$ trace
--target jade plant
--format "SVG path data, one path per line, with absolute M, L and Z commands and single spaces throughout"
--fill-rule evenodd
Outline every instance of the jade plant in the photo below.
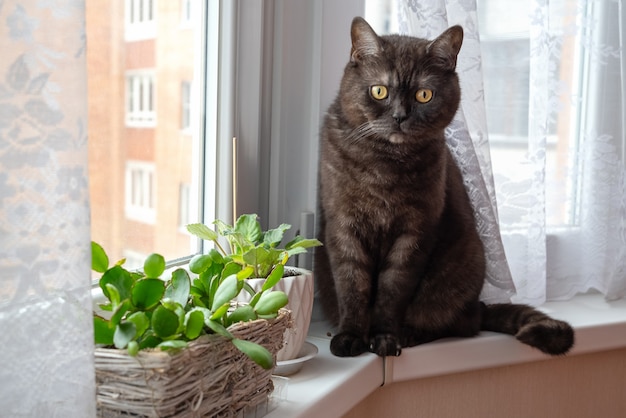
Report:
M 92 270 L 103 274 L 98 282 L 108 302 L 100 305 L 101 310 L 110 312 L 107 318 L 94 314 L 95 343 L 104 346 L 127 350 L 130 355 L 136 355 L 140 350 L 149 348 L 167 350 L 185 348 L 189 342 L 207 334 L 219 334 L 231 341 L 233 345 L 266 370 L 273 366 L 272 354 L 261 345 L 234 337 L 227 328 L 236 322 L 275 318 L 288 301 L 285 292 L 270 290 L 283 276 L 285 264 L 291 256 L 305 252 L 309 248 L 320 244 L 318 240 L 296 237 L 282 249 L 278 248 L 285 232 L 291 227 L 284 224 L 275 229 L 263 232 L 255 215 L 242 215 L 232 227 L 221 221 L 215 221 L 217 232 L 203 224 L 187 225 L 189 232 L 203 239 L 212 241 L 216 246 L 206 254 L 196 255 L 190 260 L 188 270 L 196 276 L 192 279 L 186 269 L 178 268 L 165 277 L 166 267 L 164 258 L 156 253 L 146 257 L 142 271 L 130 271 L 124 268 L 124 259 L 109 267 L 109 257 L 99 244 L 92 242 Z M 244 289 L 252 295 L 249 303 L 237 306 L 233 302 Z M 255 292 L 246 280 L 252 277 L 266 279 L 260 291 Z M 220 238 L 224 238 L 230 246 L 228 253 L 220 244 Z

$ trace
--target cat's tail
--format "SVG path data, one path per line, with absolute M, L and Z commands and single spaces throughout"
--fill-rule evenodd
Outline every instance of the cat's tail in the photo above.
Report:
M 498 304 L 486 305 L 482 302 L 482 319 L 481 330 L 492 331 L 513 335 L 520 341 L 551 355 L 561 355 L 567 353 L 574 344 L 574 331 L 568 323 L 554 319 L 539 311 L 529 306 L 520 304 Z

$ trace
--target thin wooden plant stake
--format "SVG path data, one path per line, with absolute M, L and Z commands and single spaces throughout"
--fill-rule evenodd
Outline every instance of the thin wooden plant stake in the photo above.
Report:
M 233 221 L 233 225 L 237 218 L 237 191 L 238 187 L 237 182 L 237 138 L 233 136 L 232 143 L 232 153 L 233 157 L 232 166 L 232 199 Z

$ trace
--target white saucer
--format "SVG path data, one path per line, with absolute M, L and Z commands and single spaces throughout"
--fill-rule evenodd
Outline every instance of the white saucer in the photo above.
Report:
M 275 369 L 273 373 L 274 375 L 283 376 L 288 376 L 296 373 L 303 367 L 304 363 L 308 361 L 316 356 L 318 352 L 318 348 L 314 344 L 307 342 L 305 342 L 302 347 L 297 358 L 290 360 L 278 361 Z

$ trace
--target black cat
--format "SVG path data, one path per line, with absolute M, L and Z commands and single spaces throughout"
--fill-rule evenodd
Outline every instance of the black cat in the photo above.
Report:
M 462 28 L 454 25 L 433 41 L 405 36 L 378 36 L 362 18 L 355 18 L 351 27 L 352 47 L 350 60 L 345 69 L 338 95 L 328 111 L 321 134 L 319 176 L 319 239 L 326 245 L 315 250 L 315 275 L 324 310 L 329 318 L 339 326 L 331 341 L 331 351 L 338 356 L 355 356 L 369 350 L 382 356 L 401 354 L 401 348 L 451 336 L 471 337 L 483 329 L 514 334 L 519 340 L 550 354 L 564 354 L 573 346 L 574 332 L 567 323 L 553 319 L 526 305 L 504 304 L 486 306 L 478 301 L 485 275 L 485 257 L 461 174 L 445 143 L 444 130 L 456 114 L 461 94 L 455 67 L 463 36 Z

